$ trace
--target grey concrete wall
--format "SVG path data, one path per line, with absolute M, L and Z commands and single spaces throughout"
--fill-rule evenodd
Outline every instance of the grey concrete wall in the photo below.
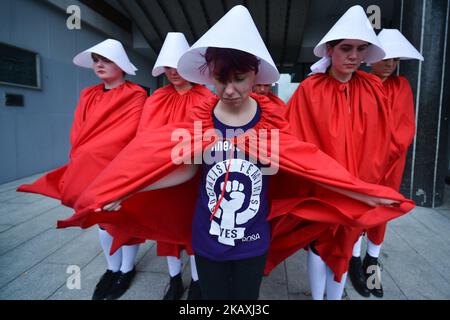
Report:
M 37 52 L 41 59 L 41 76 L 42 90 L 36 90 L 12 86 L 0 85 L 0 183 L 6 182 L 62 166 L 67 160 L 70 147 L 69 136 L 72 119 L 81 89 L 99 83 L 91 69 L 79 68 L 72 64 L 72 58 L 81 51 L 113 35 L 102 33 L 82 22 L 81 30 L 69 30 L 66 26 L 67 14 L 45 1 L 31 0 L 0 0 L 0 42 Z M 153 62 L 138 54 L 130 48 L 126 48 L 130 58 L 139 70 L 136 76 L 127 79 L 154 89 L 157 81 L 150 74 Z M 5 107 L 5 93 L 20 94 L 24 96 L 24 107 Z
M 414 95 L 416 118 L 416 135 L 409 152 L 406 164 L 401 191 L 409 198 L 413 199 L 418 206 L 433 207 L 439 207 L 444 203 L 445 179 L 448 172 L 447 166 L 448 162 L 447 140 L 449 136 L 450 94 L 450 55 L 449 44 L 450 34 L 448 30 L 450 15 L 450 4 L 448 0 L 415 0 L 403 2 L 401 31 L 422 54 L 425 60 L 421 62 L 411 60 L 402 62 L 400 66 L 400 74 L 405 76 L 410 82 Z

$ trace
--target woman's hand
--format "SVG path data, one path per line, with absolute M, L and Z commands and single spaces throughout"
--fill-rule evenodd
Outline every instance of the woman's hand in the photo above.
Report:
M 379 206 L 384 206 L 393 207 L 401 202 L 393 200 L 388 199 L 375 197 L 355 192 L 326 185 L 322 184 L 318 184 L 325 188 L 344 195 L 351 198 L 358 200 L 370 206 L 376 207 Z
M 380 198 L 359 194 L 358 194 L 358 196 L 354 198 L 374 207 L 381 206 L 385 206 L 392 207 L 400 203 L 399 201 L 389 200 L 391 199 Z
M 117 200 L 103 206 L 103 208 L 99 208 L 95 210 L 95 212 L 108 211 L 110 212 L 115 211 L 119 211 L 122 207 L 121 205 L 122 201 L 126 199 L 127 198 L 124 198 Z

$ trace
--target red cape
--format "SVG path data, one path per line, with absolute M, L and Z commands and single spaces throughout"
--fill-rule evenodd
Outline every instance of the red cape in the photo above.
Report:
M 147 100 L 145 104 L 138 131 L 143 130 L 155 129 L 171 123 L 183 122 L 190 121 L 191 111 L 192 107 L 199 104 L 204 100 L 214 95 L 209 89 L 203 86 L 196 84 L 189 90 L 183 94 L 179 94 L 173 85 L 170 84 L 155 91 Z M 158 241 L 157 246 L 157 256 L 175 256 L 179 258 L 181 251 L 185 250 L 190 255 L 194 254 L 190 246 L 185 246 Z
M 45 175 L 30 185 L 21 185 L 17 191 L 36 193 L 59 199 L 66 206 L 73 207 L 80 194 L 109 163 L 135 136 L 145 100 L 147 96 L 146 92 L 139 86 L 127 81 L 122 85 L 104 93 L 104 84 L 97 85 L 82 90 L 79 102 L 75 112 L 70 136 L 71 142 L 70 160 L 67 164 Z
M 288 104 L 286 115 L 296 136 L 301 140 L 315 144 L 324 152 L 336 160 L 357 177 L 364 181 L 379 184 L 386 173 L 390 149 L 389 143 L 391 136 L 389 117 L 389 109 L 380 79 L 373 75 L 357 70 L 350 81 L 344 84 L 326 74 L 317 74 L 308 78 L 301 83 Z M 347 228 L 349 226 L 334 226 L 320 236 L 314 244 L 321 257 L 334 272 L 336 279 L 340 280 L 340 275 L 346 272 L 354 244 L 361 233 L 362 229 Z
M 156 90 L 147 100 L 145 104 L 138 130 L 142 130 L 161 127 L 170 123 L 185 122 L 190 120 L 192 106 L 200 104 L 204 100 L 214 95 L 209 89 L 201 85 L 196 84 L 188 91 L 182 94 L 178 93 L 172 84 L 170 84 Z
M 415 117 L 413 97 L 412 91 L 409 83 L 406 78 L 399 76 L 391 76 L 383 82 L 384 89 L 387 96 L 390 113 L 390 119 L 392 135 L 391 138 L 391 151 L 389 159 L 389 164 L 384 179 L 382 183 L 396 190 L 400 190 L 408 149 L 414 138 L 415 132 Z M 367 231 L 368 238 L 375 244 L 381 244 L 384 240 L 386 228 L 386 224 L 380 225 Z
M 271 92 L 269 92 L 267 96 L 273 103 L 278 105 L 284 109 L 286 108 L 286 105 L 284 101 L 282 100 L 276 95 Z
M 254 128 L 238 138 L 238 147 L 264 163 L 269 159 L 262 154 L 258 154 L 243 141 L 255 132 L 261 133 L 263 129 L 279 129 L 279 173 L 271 177 L 270 188 L 271 211 L 268 218 L 272 223 L 272 237 L 266 273 L 299 249 L 304 247 L 332 224 L 365 228 L 374 226 L 402 215 L 413 208 L 415 204 L 390 188 L 369 184 L 358 180 L 334 160 L 322 152 L 314 145 L 302 142 L 292 135 L 277 106 L 265 97 L 251 95 L 261 106 L 261 119 Z M 178 244 L 189 245 L 191 241 L 191 226 L 199 185 L 198 176 L 185 184 L 171 188 L 139 193 L 122 202 L 122 210 L 118 212 L 93 212 L 97 208 L 135 192 L 157 181 L 177 168 L 171 159 L 180 139 L 171 137 L 175 129 L 184 135 L 183 146 L 191 149 L 182 153 L 185 159 L 193 159 L 217 138 L 203 140 L 204 133 L 213 129 L 212 111 L 218 101 L 218 97 L 213 97 L 193 109 L 191 121 L 167 125 L 157 129 L 141 130 L 137 136 L 85 191 L 76 204 L 76 213 L 68 219 L 58 222 L 58 227 L 78 226 L 86 228 L 98 223 L 109 223 L 118 226 L 119 233 L 114 234 L 113 250 L 137 238 L 158 240 Z M 360 202 L 318 187 L 313 183 L 319 183 L 374 196 L 398 200 L 402 204 L 397 208 L 389 207 L 370 207 Z M 202 125 L 201 130 L 197 127 L 199 120 Z

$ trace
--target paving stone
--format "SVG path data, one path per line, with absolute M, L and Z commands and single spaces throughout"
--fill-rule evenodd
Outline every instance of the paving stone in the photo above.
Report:
M 41 300 L 46 299 L 58 289 L 62 284 L 66 283 L 67 278 L 71 275 L 67 273 L 67 265 L 56 264 L 40 263 L 26 272 L 20 275 L 20 276 L 0 290 L 0 299 L 7 300 Z
M 398 234 L 400 238 L 404 239 L 412 249 L 421 255 L 434 270 L 434 271 L 440 275 L 450 283 L 450 275 L 448 271 L 450 270 L 450 250 L 442 250 L 445 245 L 445 240 L 442 240 L 441 236 L 437 237 L 435 232 L 418 224 L 413 219 L 409 219 L 401 229 L 397 227 L 392 227 L 394 231 Z M 450 231 L 450 222 L 447 227 Z M 447 243 L 447 247 L 450 247 L 450 243 Z
M 56 207 L 40 215 L 1 233 L 0 236 L 0 255 L 29 240 L 30 240 L 46 230 L 55 229 L 56 221 L 67 216 L 67 212 L 72 210 L 64 207 Z
M 158 257 L 156 254 L 156 245 L 155 243 L 151 243 L 147 253 L 143 258 L 138 264 L 137 266 L 137 270 L 141 271 L 152 272 L 156 272 L 169 275 L 168 274 L 168 272 L 167 261 L 165 257 Z
M 383 257 L 383 263 L 385 267 L 389 272 L 392 278 L 408 299 L 446 299 L 450 298 L 450 285 L 446 279 L 436 272 L 435 266 L 432 265 L 401 237 L 397 233 L 395 228 L 390 228 L 389 236 L 383 245 L 383 250 L 385 254 Z
M 259 300 L 272 300 L 276 299 L 287 300 L 288 298 L 287 282 L 286 273 L 286 267 L 284 262 L 273 269 L 269 275 L 269 276 L 263 278 L 260 290 Z
M 1 256 L 0 257 L 0 289 L 7 284 L 42 261 L 47 257 L 63 246 L 72 239 L 80 234 L 80 230 L 49 230 L 40 234 L 31 241 L 29 241 L 17 247 L 13 250 Z M 44 278 L 42 281 L 46 281 Z
M 106 264 L 105 259 L 102 253 L 100 253 L 90 262 L 84 267 L 80 271 L 80 288 L 69 288 L 66 284 L 66 282 L 61 283 L 61 286 L 47 299 L 54 300 L 90 300 L 92 296 L 95 287 L 103 273 L 106 271 Z
M 420 229 L 430 233 L 434 233 L 434 235 L 439 235 L 439 241 L 446 241 L 450 246 L 450 232 L 448 232 L 450 229 L 450 221 L 445 217 L 437 212 L 437 210 L 426 208 L 416 207 L 410 215 L 411 219 L 406 220 Z M 419 222 L 420 224 L 415 223 L 415 221 Z
M 76 265 L 83 267 L 86 265 L 102 252 L 98 237 L 98 231 L 94 228 L 90 228 L 82 233 L 70 241 L 65 245 L 49 256 L 44 261 L 47 263 L 70 265 Z
M 27 177 L 17 180 L 13 181 L 0 185 L 0 192 L 3 192 L 12 190 L 16 190 L 20 185 L 25 184 L 30 184 L 36 180 L 44 174 L 45 174 L 45 172 L 43 173 L 35 174 L 35 175 Z
M 0 192 L 0 203 L 1 203 L 14 199 L 21 195 L 17 191 L 13 190 L 7 190 L 9 191 Z
M 0 225 L 0 233 L 1 233 L 15 226 L 11 225 Z
M 290 299 L 299 300 L 307 300 L 311 299 L 310 288 L 307 273 L 307 251 L 303 250 L 299 250 L 294 254 L 286 260 L 286 274 L 288 286 L 288 291 Z
M 165 293 L 168 280 L 159 273 L 145 272 L 138 272 L 131 286 L 127 292 L 119 299 L 124 300 L 162 300 Z
M 54 199 L 47 198 L 43 198 L 31 204 L 11 203 L 3 203 L 0 207 L 0 224 L 4 224 L 17 225 L 44 213 L 49 210 L 55 208 L 62 207 L 58 201 Z M 68 213 L 67 217 L 71 215 Z
M 34 203 L 42 199 L 43 197 L 42 195 L 29 193 L 14 192 L 15 196 L 14 197 L 11 193 L 11 198 L 7 200 L 4 201 L 4 203 L 9 204 L 19 203 L 20 204 L 29 204 Z

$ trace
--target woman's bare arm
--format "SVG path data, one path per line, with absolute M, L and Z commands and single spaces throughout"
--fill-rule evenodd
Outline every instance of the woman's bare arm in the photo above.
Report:
M 398 201 L 387 199 L 375 197 L 355 192 L 335 187 L 327 186 L 329 185 L 317 184 L 324 188 L 328 189 L 337 193 L 342 194 L 346 196 L 362 202 L 374 207 L 379 206 L 391 206 L 395 204 L 400 203 Z
M 198 169 L 198 165 L 184 165 L 179 168 L 170 174 L 143 189 L 137 192 L 143 192 L 167 188 L 182 184 L 186 182 L 194 177 Z M 117 211 L 121 209 L 121 202 L 131 196 L 131 195 L 118 200 L 117 200 L 106 205 L 103 208 L 104 211 Z M 101 209 L 97 209 L 96 212 L 103 210 Z

